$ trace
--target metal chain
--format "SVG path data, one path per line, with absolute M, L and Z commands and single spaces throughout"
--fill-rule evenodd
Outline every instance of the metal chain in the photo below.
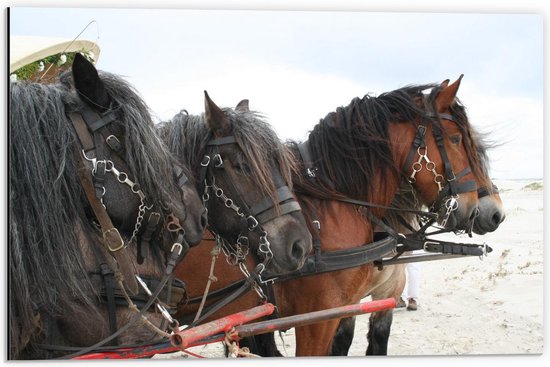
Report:
M 438 192 L 442 191 L 443 187 L 442 185 L 444 181 L 444 177 L 436 171 L 435 167 L 436 167 L 435 163 L 430 160 L 427 155 L 427 150 L 428 152 L 427 146 L 422 146 L 417 148 L 417 152 L 419 156 L 418 160 L 412 164 L 412 170 L 411 175 L 406 179 L 412 184 L 416 182 L 416 174 L 422 170 L 423 166 L 421 161 L 425 161 L 426 170 L 432 172 L 434 176 L 434 181 L 438 186 Z
M 458 194 L 448 198 L 445 203 L 446 211 L 445 215 L 441 223 L 442 228 L 443 227 L 444 229 L 446 225 L 448 220 L 449 219 L 452 212 L 457 210 L 458 208 L 458 199 L 459 195 Z
M 95 158 L 88 158 L 83 150 L 82 152 L 84 158 L 88 161 L 92 163 L 92 175 L 94 175 L 97 169 L 97 165 L 101 163 L 105 165 L 105 171 L 110 172 L 115 176 L 118 182 L 129 186 L 132 192 L 140 198 L 140 205 L 138 209 L 138 213 L 131 238 L 127 242 L 128 245 L 134 241 L 141 226 L 145 215 L 146 210 L 151 210 L 154 205 L 147 206 L 145 202 L 146 197 L 138 183 L 133 182 L 125 172 L 119 171 L 111 160 L 98 160 Z M 102 198 L 105 193 L 105 189 L 104 188 Z
M 245 259 L 249 252 L 249 239 L 240 233 L 233 248 L 229 247 L 227 242 L 220 238 L 221 249 L 224 254 L 229 265 L 238 265 L 240 270 L 247 278 L 252 277 L 246 266 Z M 230 198 L 225 193 L 223 189 L 216 185 L 215 178 L 213 175 L 210 185 L 205 177 L 204 182 L 204 189 L 202 197 L 203 205 L 207 208 L 207 203 L 210 199 L 210 189 L 212 189 L 216 197 L 223 201 L 225 206 L 229 209 L 233 210 L 240 218 L 244 218 L 245 216 L 240 207 Z M 273 253 L 265 231 L 262 231 L 259 242 L 258 255 L 263 255 L 264 261 L 258 265 L 259 270 L 256 277 L 261 280 L 261 275 L 267 266 L 265 266 L 273 257 Z M 251 215 L 246 218 L 249 224 L 248 230 L 253 231 L 259 224 L 256 218 Z M 254 280 L 253 287 L 262 300 L 267 298 L 262 289 Z M 211 162 L 210 156 L 205 155 L 200 166 L 207 167 Z M 223 160 L 218 153 L 214 158 L 218 163 L 214 166 L 219 167 L 223 167 Z

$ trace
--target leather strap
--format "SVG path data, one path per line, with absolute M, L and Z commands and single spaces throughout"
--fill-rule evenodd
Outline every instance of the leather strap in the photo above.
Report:
M 115 287 L 114 272 L 105 262 L 100 265 L 100 270 L 103 282 L 107 300 L 107 307 L 109 319 L 109 325 L 111 334 L 114 334 L 117 330 L 116 302 L 115 301 Z M 118 345 L 118 338 L 115 338 L 108 343 L 108 345 Z
M 150 212 L 145 229 L 138 242 L 137 246 L 138 250 L 137 257 L 137 263 L 142 264 L 148 252 L 152 235 L 160 221 L 161 215 L 157 212 Z
M 130 294 L 136 294 L 138 291 L 138 284 L 134 277 L 134 267 L 125 248 L 123 239 L 118 231 L 112 223 L 108 214 L 102 204 L 95 195 L 95 190 L 92 184 L 90 174 L 83 161 L 83 157 L 77 156 L 77 173 L 89 203 L 100 225 L 103 237 L 103 244 L 109 252 L 115 259 L 122 274 L 126 285 Z
M 299 153 L 300 153 L 304 167 L 306 176 L 310 179 L 315 179 L 318 168 L 314 166 L 313 160 L 309 149 L 307 145 L 309 143 L 305 140 L 297 145 Z
M 311 255 L 307 258 L 304 266 L 300 269 L 294 272 L 282 275 L 270 274 L 266 271 L 262 277 L 265 280 L 272 280 L 276 282 L 322 273 L 351 268 L 371 263 L 381 258 L 396 249 L 398 241 L 394 237 L 387 235 L 386 237 L 374 242 L 350 249 L 340 250 L 322 253 L 321 258 L 322 266 L 316 263 L 315 256 Z

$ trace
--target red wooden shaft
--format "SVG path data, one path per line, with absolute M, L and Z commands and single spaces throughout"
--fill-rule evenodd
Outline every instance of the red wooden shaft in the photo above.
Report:
M 272 314 L 275 308 L 272 304 L 266 302 L 266 304 L 244 311 L 230 315 L 220 319 L 185 330 L 176 331 L 170 336 L 170 340 L 173 345 L 183 350 L 192 344 L 202 339 L 216 334 L 222 332 L 226 332 L 230 330 L 234 327 L 259 318 Z
M 349 317 L 361 314 L 375 312 L 390 308 L 395 308 L 396 304 L 395 298 L 386 298 L 388 299 L 379 300 L 318 311 L 281 318 L 263 321 L 245 325 L 237 326 L 231 336 L 234 339 L 238 339 L 253 335 L 261 334 L 283 329 L 287 329 L 293 327 L 298 327 L 333 319 Z

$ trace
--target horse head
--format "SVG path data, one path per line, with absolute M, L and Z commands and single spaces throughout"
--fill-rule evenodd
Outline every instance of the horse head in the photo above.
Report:
M 78 134 L 87 135 L 91 143 L 81 153 L 85 159 L 92 174 L 97 197 L 101 200 L 114 225 L 129 241 L 148 242 L 152 239 L 162 239 L 164 249 L 168 252 L 175 241 L 186 242 L 190 247 L 200 242 L 206 223 L 206 212 L 197 193 L 188 171 L 171 156 L 155 134 L 154 128 L 146 107 L 132 91 L 124 95 L 115 90 L 108 75 L 103 74 L 104 82 L 93 65 L 77 53 L 72 68 L 74 86 L 80 101 L 74 112 L 79 114 L 86 124 Z M 129 99 L 134 103 L 125 103 L 125 99 Z M 127 108 L 129 105 L 136 105 L 133 109 Z
M 449 79 L 434 87 L 428 97 L 416 95 L 416 104 L 420 100 L 420 117 L 415 120 L 413 124 L 399 124 L 399 130 L 394 128 L 392 142 L 401 145 L 399 160 L 406 178 L 415 188 L 423 204 L 429 206 L 431 210 L 438 213 L 438 223 L 445 228 L 457 230 L 466 230 L 470 228 L 477 214 L 478 201 L 476 180 L 480 177 L 480 165 L 477 159 L 477 153 L 471 146 L 469 125 L 463 125 L 450 114 L 450 107 L 454 104 L 461 78 L 449 86 Z M 412 147 L 403 146 L 403 141 L 412 141 Z
M 279 273 L 300 269 L 311 248 L 311 237 L 300 208 L 291 189 L 291 171 L 295 164 L 286 148 L 268 125 L 261 120 L 258 115 L 249 110 L 247 100 L 241 101 L 234 110 L 218 108 L 205 91 L 205 121 L 212 138 L 207 144 L 207 152 L 204 157 L 202 172 L 205 188 L 205 194 L 211 197 L 208 201 L 209 217 L 213 227 L 218 234 L 235 244 L 229 257 L 235 259 L 249 247 L 264 267 L 272 272 Z

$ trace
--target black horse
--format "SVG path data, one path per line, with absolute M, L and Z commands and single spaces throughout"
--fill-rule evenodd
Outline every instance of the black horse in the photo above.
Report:
M 9 359 L 52 358 L 95 343 L 107 337 L 135 316 L 135 311 L 111 296 L 122 293 L 138 298 L 145 293 L 137 285 L 135 275 L 142 276 L 153 287 L 164 274 L 168 256 L 181 257 L 184 248 L 200 243 L 206 223 L 205 209 L 196 191 L 188 170 L 175 160 L 157 136 L 147 107 L 131 86 L 119 77 L 108 73 L 98 74 L 94 66 L 80 55 L 76 55 L 71 72 L 65 72 L 55 84 L 16 82 L 10 83 L 9 162 L 9 283 Z M 131 330 L 118 335 L 118 343 L 138 343 L 155 335 L 141 323 L 135 323 Z M 152 312 L 145 314 L 153 321 L 158 321 L 159 315 Z
M 209 228 L 232 245 L 227 248 L 230 262 L 243 260 L 249 250 L 260 262 L 260 269 L 276 273 L 293 271 L 301 267 L 311 248 L 311 237 L 299 205 L 292 192 L 291 177 L 296 168 L 296 163 L 287 147 L 283 145 L 269 124 L 265 122 L 260 114 L 248 110 L 248 100 L 241 101 L 235 109 L 218 107 L 205 92 L 205 115 L 189 115 L 185 110 L 159 126 L 160 134 L 171 151 L 199 177 L 198 190 L 202 192 L 209 215 Z M 202 260 L 191 261 L 202 253 L 208 257 L 210 250 L 197 248 L 176 271 L 192 289 L 191 282 L 203 282 L 206 277 L 187 277 L 183 274 L 189 267 L 184 263 L 200 264 Z

